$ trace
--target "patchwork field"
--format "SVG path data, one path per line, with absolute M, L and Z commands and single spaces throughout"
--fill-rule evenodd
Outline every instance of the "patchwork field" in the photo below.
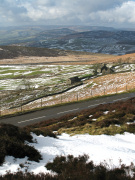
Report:
M 135 88 L 135 64 L 131 63 L 115 63 L 111 64 L 108 64 L 108 67 L 112 67 L 115 73 L 102 76 L 102 73 L 95 73 L 97 68 L 99 67 L 99 64 L 83 65 L 21 65 L 0 65 L 0 93 L 2 115 L 7 113 L 19 111 L 23 104 L 23 110 L 44 106 L 49 106 L 53 105 L 72 101 L 76 101 L 92 97 L 121 92 L 127 91 Z M 66 83 L 67 79 L 74 76 L 78 76 L 81 80 L 80 82 L 73 84 L 69 85 Z M 13 109 L 14 107 L 18 107 L 18 109 Z
M 67 82 L 66 81 L 67 78 L 74 76 L 78 76 L 82 77 L 83 75 L 92 74 L 93 72 L 93 66 L 87 65 L 82 65 L 84 66 L 79 65 L 75 66 L 76 65 L 27 65 L 17 66 L 13 65 L 15 66 L 0 66 L 0 86 L 1 90 L 15 90 L 20 87 L 19 86 L 23 85 L 22 89 L 25 89 L 25 86 L 29 82 L 30 88 L 36 88 L 44 86 L 45 89 L 45 86 L 54 85 L 58 85 L 61 83 Z M 26 83 L 25 81 L 24 83 L 24 79 L 28 82 Z
M 21 108 L 23 104 L 24 105 L 23 109 L 45 106 L 57 104 L 64 102 L 74 101 L 102 95 L 126 91 L 134 88 L 135 54 L 129 54 L 121 56 L 117 56 L 105 54 L 100 54 L 83 52 L 79 52 L 60 50 L 56 49 L 34 48 L 30 48 L 18 46 L 1 46 L 0 49 L 0 102 L 1 110 L 9 109 L 17 107 Z M 101 77 L 103 75 L 96 71 L 105 63 L 109 67 L 113 68 L 114 73 L 112 74 Z M 69 85 L 66 84 L 67 79 L 74 76 L 78 76 L 81 81 L 77 83 Z M 122 74 L 125 72 L 126 74 Z

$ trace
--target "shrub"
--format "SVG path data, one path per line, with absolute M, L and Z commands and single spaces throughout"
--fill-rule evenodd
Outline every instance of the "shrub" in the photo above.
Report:
M 135 124 L 129 124 L 127 127 L 127 132 L 131 133 L 135 133 Z
M 135 167 L 133 164 L 130 166 L 120 165 L 120 168 L 116 168 L 110 169 L 108 164 L 103 163 L 105 164 L 94 165 L 93 161 L 88 161 L 88 156 L 86 155 L 81 156 L 77 157 L 73 157 L 72 155 L 68 155 L 67 157 L 63 156 L 58 156 L 54 159 L 52 163 L 48 163 L 46 166 L 48 170 L 51 170 L 58 173 L 53 175 L 49 174 L 42 174 L 44 173 L 35 174 L 28 172 L 22 173 L 24 172 L 19 171 L 16 173 L 12 173 L 8 172 L 5 176 L 0 176 L 0 180 L 49 180 L 135 180 Z M 132 177 L 130 174 L 132 171 Z
M 21 128 L 18 127 L 10 124 L 3 124 L 3 122 L 0 126 L 0 136 L 4 136 L 6 135 L 12 138 L 13 137 L 17 137 L 18 140 L 22 142 L 24 142 L 26 139 L 28 142 L 32 142 L 32 137 L 29 132 L 26 131 Z
M 22 129 L 12 125 L 6 124 L 1 124 L 0 127 L 0 165 L 2 165 L 4 161 L 6 155 L 12 156 L 16 158 L 23 158 L 26 156 L 27 156 L 29 160 L 37 161 L 37 162 L 42 159 L 42 158 L 40 154 L 35 148 L 30 146 L 27 144 L 25 144 L 25 141 L 33 142 L 32 137 L 29 133 Z
M 6 175 L 2 176 L 0 176 L 0 180 L 58 180 L 58 177 L 56 176 L 52 176 L 54 175 L 40 173 L 38 174 L 37 175 L 29 172 L 26 172 L 24 173 L 20 171 L 16 172 L 18 173 L 12 173 L 8 172 Z
M 44 128 L 43 130 L 39 128 L 37 129 L 30 130 L 38 136 L 40 135 L 47 136 L 55 138 L 57 137 L 52 131 L 47 128 Z
M 6 149 L 4 144 L 1 140 L 3 139 L 0 138 L 0 164 L 1 166 L 4 162 L 4 161 L 6 154 Z
M 96 124 L 96 126 L 100 126 L 101 128 L 105 127 L 109 127 L 111 125 L 115 124 L 119 124 L 119 121 L 114 119 L 103 119 L 105 120 L 98 121 L 94 124 Z
M 67 157 L 61 156 L 57 156 L 53 161 L 53 162 L 47 164 L 46 167 L 49 170 L 51 170 L 57 173 L 59 175 L 55 175 L 61 180 L 83 180 L 81 179 L 90 180 L 135 180 L 135 175 L 133 175 L 132 177 L 126 172 L 128 171 L 132 171 L 133 173 L 135 168 L 133 165 L 132 167 L 123 165 L 122 164 L 120 168 L 109 169 L 107 164 L 94 165 L 93 161 L 89 161 L 88 163 L 88 156 L 86 155 L 81 156 L 77 157 L 73 157 L 72 155 L 68 155 Z
M 67 157 L 61 156 L 57 156 L 52 163 L 48 163 L 46 166 L 47 169 L 53 171 L 59 174 L 62 179 L 65 177 L 67 178 L 65 179 L 79 179 L 77 180 L 84 179 L 89 179 L 84 177 L 90 176 L 90 170 L 93 170 L 94 166 L 92 161 L 87 163 L 88 157 L 89 156 L 85 155 L 77 157 L 73 157 L 72 155 L 68 155 Z

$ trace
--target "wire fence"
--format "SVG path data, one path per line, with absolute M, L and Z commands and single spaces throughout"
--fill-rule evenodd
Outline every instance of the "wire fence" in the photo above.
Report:
M 120 85 L 122 86 L 114 87 L 112 84 L 112 87 L 106 87 L 104 86 L 100 87 L 100 91 L 99 88 L 91 89 L 90 89 L 86 91 L 80 90 L 82 91 L 77 92 L 73 92 L 69 91 L 62 94 L 54 95 L 55 96 L 44 97 L 40 99 L 33 101 L 25 105 L 21 105 L 21 106 L 16 108 L 10 109 L 3 109 L 5 110 L 0 109 L 0 116 L 2 116 L 12 114 L 19 112 L 22 112 L 32 110 L 38 108 L 46 107 L 50 106 L 72 102 L 79 101 L 91 98 L 98 96 L 101 96 L 115 94 L 123 92 L 127 92 L 129 90 L 135 89 L 135 86 L 129 87 L 131 86 L 125 85 L 127 86 Z M 23 104 L 23 102 L 21 103 Z

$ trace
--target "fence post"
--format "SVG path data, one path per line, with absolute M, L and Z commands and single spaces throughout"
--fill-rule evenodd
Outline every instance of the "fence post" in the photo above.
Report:
M 61 104 L 62 102 L 62 95 L 61 97 Z
M 117 92 L 117 86 L 116 88 L 116 94 Z
M 42 97 L 41 99 L 41 109 L 42 107 Z
M 2 101 L 0 101 L 0 117 L 2 114 L 1 108 L 2 106 Z
M 21 113 L 23 111 L 22 104 L 21 105 Z
M 92 95 L 92 88 L 91 90 L 91 97 Z
M 0 100 L 0 116 L 2 116 L 2 109 L 1 111 L 2 107 L 2 102 Z
M 126 92 L 127 90 L 127 84 L 126 86 Z
M 77 102 L 78 100 L 78 92 L 77 94 Z
M 104 96 L 105 94 L 105 87 L 104 89 Z

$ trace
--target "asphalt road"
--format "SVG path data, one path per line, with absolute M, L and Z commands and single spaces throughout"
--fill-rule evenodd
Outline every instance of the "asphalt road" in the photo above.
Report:
M 12 124 L 17 126 L 22 127 L 39 122 L 44 120 L 48 120 L 52 118 L 57 118 L 62 116 L 66 114 L 74 113 L 79 112 L 82 110 L 95 107 L 101 104 L 112 103 L 118 101 L 124 101 L 130 98 L 135 97 L 135 93 L 128 93 L 124 94 L 118 94 L 108 97 L 104 97 L 81 102 L 65 105 L 57 107 L 53 107 L 48 109 L 41 110 L 33 112 L 8 118 L 0 118 L 0 123 L 7 123 Z

